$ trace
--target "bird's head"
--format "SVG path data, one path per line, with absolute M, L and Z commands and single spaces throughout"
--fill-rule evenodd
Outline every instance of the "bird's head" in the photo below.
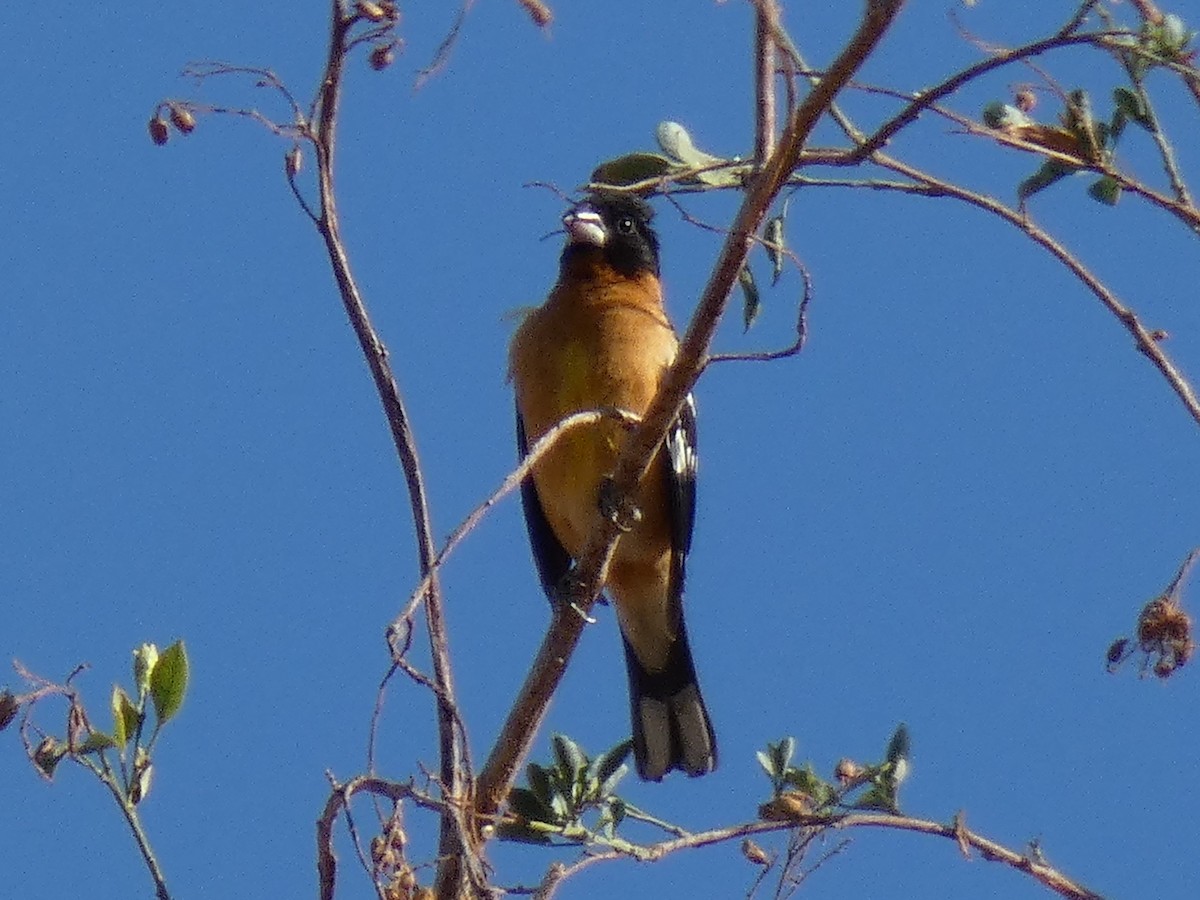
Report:
M 615 192 L 594 192 L 570 210 L 562 219 L 567 236 L 567 243 L 563 251 L 562 262 L 565 268 L 573 258 L 582 254 L 592 255 L 598 252 L 606 263 L 623 276 L 632 277 L 647 272 L 659 276 L 659 247 L 657 235 L 650 224 L 654 211 L 647 202 L 632 194 Z

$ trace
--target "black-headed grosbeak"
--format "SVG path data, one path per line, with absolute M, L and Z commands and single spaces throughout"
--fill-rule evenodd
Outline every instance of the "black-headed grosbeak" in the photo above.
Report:
M 613 406 L 642 416 L 656 395 L 664 373 L 676 357 L 678 341 L 663 309 L 657 237 L 650 225 L 652 210 L 646 202 L 629 194 L 596 193 L 569 211 L 563 220 L 567 235 L 558 281 L 544 304 L 526 315 L 510 346 L 510 376 L 515 386 L 518 441 L 521 455 L 552 426 L 574 412 Z M 690 546 L 695 512 L 696 428 L 694 407 L 690 396 L 632 499 L 641 515 L 618 539 L 606 584 L 623 635 L 629 679 L 635 761 L 641 778 L 657 781 L 674 768 L 698 777 L 716 766 L 716 740 L 697 681 L 685 628 L 682 604 L 686 557 Z M 607 420 L 564 434 L 521 487 L 526 522 L 542 586 L 552 601 L 562 596 L 566 577 L 600 514 L 602 490 L 617 461 L 626 433 L 619 423 Z

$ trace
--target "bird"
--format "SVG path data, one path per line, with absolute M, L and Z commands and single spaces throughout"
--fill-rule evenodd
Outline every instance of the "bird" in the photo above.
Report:
M 528 311 L 514 333 L 509 350 L 509 374 L 515 393 L 517 442 L 521 456 L 557 422 L 576 412 L 613 407 L 641 416 L 647 410 L 678 351 L 678 340 L 664 310 L 657 234 L 651 225 L 653 208 L 636 194 L 596 191 L 569 209 L 562 220 L 566 235 L 557 281 L 543 304 Z M 683 590 L 696 510 L 696 414 L 690 394 L 631 499 L 633 509 L 617 542 L 604 589 L 614 605 L 623 641 L 629 685 L 635 767 L 643 780 L 660 781 L 669 771 L 680 770 L 695 778 L 717 767 L 716 737 L 698 682 L 684 621 Z M 552 603 L 567 598 L 572 568 L 600 514 L 615 514 L 605 493 L 628 431 L 619 423 L 606 418 L 564 434 L 535 466 L 520 490 L 527 528 L 541 585 Z

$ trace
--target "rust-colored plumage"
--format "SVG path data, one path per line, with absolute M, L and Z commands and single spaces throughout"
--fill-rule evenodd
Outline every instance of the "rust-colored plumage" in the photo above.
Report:
M 575 412 L 611 406 L 642 415 L 657 392 L 663 373 L 677 354 L 677 340 L 662 306 L 657 238 L 650 226 L 650 206 L 629 195 L 601 194 L 574 208 L 563 220 L 569 238 L 562 255 L 559 279 L 546 302 L 525 317 L 510 346 L 510 373 L 516 393 L 518 440 L 522 453 L 558 421 Z M 716 766 L 715 737 L 698 687 L 684 624 L 682 604 L 685 561 L 690 546 L 695 504 L 695 416 L 690 398 L 633 499 L 642 517 L 619 539 L 607 581 L 625 643 L 637 768 L 643 779 L 659 780 L 674 767 L 699 776 Z M 616 422 L 606 421 L 566 434 L 537 466 L 522 490 L 526 519 L 542 585 L 553 600 L 559 596 L 573 559 L 578 557 L 599 515 L 602 482 L 613 472 L 626 433 Z

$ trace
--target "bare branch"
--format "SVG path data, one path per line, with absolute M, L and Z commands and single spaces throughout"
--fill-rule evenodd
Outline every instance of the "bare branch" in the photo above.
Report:
M 754 64 L 755 68 L 755 164 L 761 166 L 769 158 L 774 149 L 776 125 L 775 79 L 776 73 L 776 52 L 773 34 L 780 29 L 778 21 L 779 11 L 777 0 L 755 0 Z
M 673 853 L 741 840 L 750 836 L 803 829 L 818 831 L 843 831 L 859 828 L 878 828 L 939 836 L 954 841 L 968 857 L 971 849 L 977 850 L 985 860 L 1003 863 L 1028 875 L 1046 887 L 1071 900 L 1105 900 L 1100 895 L 1081 885 L 1044 861 L 1039 854 L 1017 852 L 966 828 L 962 813 L 957 814 L 951 824 L 887 813 L 821 813 L 796 815 L 785 821 L 754 821 L 685 835 L 650 844 L 640 845 L 618 840 L 603 850 L 588 849 L 585 855 L 571 865 L 555 864 L 547 873 L 535 897 L 550 897 L 561 882 L 580 870 L 597 862 L 626 858 L 644 862 L 658 861 Z
M 388 352 L 372 324 L 351 269 L 340 230 L 334 187 L 334 167 L 340 93 L 350 29 L 356 17 L 343 15 L 340 0 L 331 0 L 329 48 L 313 116 L 320 200 L 319 231 L 323 239 L 343 304 L 370 370 L 386 416 L 408 488 L 422 574 L 428 573 L 434 557 L 434 545 L 423 476 L 408 415 L 389 361 Z M 464 753 L 466 743 L 456 705 L 440 587 L 435 576 L 425 595 L 426 622 L 433 663 L 439 741 L 440 785 L 458 800 L 471 794 L 471 775 Z M 450 804 L 447 815 L 442 817 L 437 885 L 439 895 L 457 892 L 464 878 L 482 884 L 478 860 L 471 851 L 470 833 L 462 817 L 459 804 Z

